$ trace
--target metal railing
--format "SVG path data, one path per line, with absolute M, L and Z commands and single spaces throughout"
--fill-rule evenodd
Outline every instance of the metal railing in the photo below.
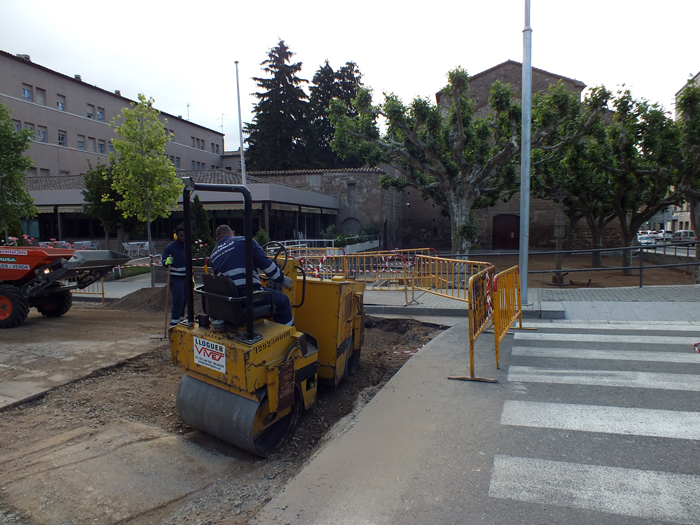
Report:
M 82 289 L 76 288 L 71 290 L 72 294 L 77 295 L 101 295 L 101 301 L 104 305 L 105 299 L 104 280 L 102 277 L 101 279 Z M 77 283 L 78 277 L 67 279 L 70 283 Z
M 491 266 L 492 263 L 459 259 L 451 259 L 418 255 L 413 258 L 412 271 L 412 290 L 420 290 L 462 301 L 468 302 L 468 286 L 470 278 Z

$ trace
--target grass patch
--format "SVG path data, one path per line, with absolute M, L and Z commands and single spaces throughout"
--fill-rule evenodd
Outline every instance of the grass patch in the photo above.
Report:
M 120 268 L 115 268 L 114 271 L 115 280 L 117 280 L 129 277 L 150 273 L 151 269 L 149 266 L 136 266 L 132 267 L 127 267 L 119 269 Z

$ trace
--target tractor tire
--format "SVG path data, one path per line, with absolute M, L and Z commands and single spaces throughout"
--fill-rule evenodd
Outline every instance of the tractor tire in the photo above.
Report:
M 20 291 L 17 287 L 10 285 L 0 285 L 0 329 L 17 327 L 25 321 L 27 317 L 29 309 L 27 300 L 22 296 Z
M 58 292 L 47 295 L 42 302 L 36 305 L 37 310 L 43 315 L 47 317 L 60 317 L 70 310 L 72 306 L 72 294 L 68 291 L 61 291 L 63 292 Z

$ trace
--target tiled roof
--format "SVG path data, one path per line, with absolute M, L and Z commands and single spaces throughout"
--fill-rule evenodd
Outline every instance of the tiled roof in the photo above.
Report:
M 25 182 L 25 188 L 29 191 L 43 191 L 66 190 L 81 190 L 86 189 L 85 183 L 83 175 L 76 175 L 72 176 L 37 177 L 26 178 Z
M 295 187 L 279 180 L 278 176 L 291 175 L 320 174 L 329 173 L 365 173 L 384 174 L 383 169 L 364 167 L 362 168 L 333 169 L 262 171 L 247 172 L 246 181 L 250 184 L 264 184 L 273 183 L 280 186 Z M 71 176 L 39 177 L 33 177 L 25 179 L 25 188 L 29 191 L 80 190 L 86 189 L 84 175 L 73 175 Z M 213 169 L 211 170 L 176 170 L 178 177 L 192 177 L 196 183 L 217 184 L 229 184 L 238 185 L 242 184 L 241 174 L 222 169 Z
M 502 67 L 508 65 L 513 65 L 518 67 L 522 67 L 522 63 L 512 60 L 508 60 L 485 70 L 480 72 L 470 77 L 471 81 L 489 73 Z M 550 72 L 534 67 L 532 67 L 532 70 L 551 76 L 570 81 L 575 85 L 582 88 L 582 89 L 586 87 L 586 84 L 579 80 L 570 78 L 559 74 Z
M 263 171 L 252 171 L 247 173 L 254 174 L 259 177 L 275 176 L 280 175 L 291 175 L 314 174 L 337 173 L 369 173 L 384 174 L 384 171 L 375 167 L 364 167 L 360 168 L 346 168 L 324 169 L 298 170 Z
M 242 185 L 242 177 L 240 173 L 235 173 L 231 171 L 220 169 L 211 169 L 209 170 L 176 170 L 179 177 L 192 177 L 195 183 L 212 184 L 223 184 Z M 271 181 L 252 175 L 248 172 L 246 175 L 246 180 L 248 184 L 267 184 Z M 275 182 L 275 184 L 289 186 L 281 183 Z

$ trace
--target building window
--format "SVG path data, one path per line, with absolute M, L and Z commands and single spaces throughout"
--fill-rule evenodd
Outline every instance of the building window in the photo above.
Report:
M 36 167 L 30 167 L 28 171 L 28 177 L 32 177 L 33 178 L 37 177 L 38 173 L 38 171 Z
M 46 92 L 45 90 L 40 88 L 36 88 L 36 103 L 42 105 L 46 105 Z
M 25 130 L 31 130 L 32 132 L 32 139 L 35 139 L 34 130 L 35 129 L 33 124 L 25 122 L 24 127 Z
M 204 150 L 205 148 L 205 142 L 206 141 L 202 140 L 200 142 L 200 150 Z
M 87 118 L 92 119 L 94 118 L 94 111 L 95 113 L 94 105 L 87 104 L 87 110 L 86 114 Z
M 88 138 L 88 143 L 87 141 L 88 151 L 91 152 L 95 152 L 96 150 L 96 142 L 95 138 L 89 137 Z
M 82 135 L 78 135 L 77 144 L 77 148 L 80 150 L 85 150 L 85 136 Z
M 108 144 L 108 151 L 111 153 L 115 151 L 115 150 L 112 143 L 110 141 Z
M 175 166 L 176 168 L 180 168 L 181 166 L 181 159 L 178 157 L 176 157 L 175 160 Z
M 191 169 L 195 169 L 195 161 L 193 161 L 195 160 L 191 161 Z
M 57 94 L 57 109 L 61 111 L 65 111 L 66 109 L 66 100 L 65 96 L 59 94 L 58 96 Z
M 98 152 L 101 154 L 106 154 L 106 144 L 104 140 L 99 140 L 98 143 Z
M 32 102 L 33 99 L 32 94 L 32 87 L 31 85 L 23 84 L 22 89 L 22 95 L 24 100 L 30 102 Z
M 216 154 L 219 154 L 220 150 L 219 152 L 219 146 L 220 145 L 216 144 Z
M 61 146 L 67 146 L 67 135 L 65 131 L 60 131 L 59 129 L 58 134 L 58 145 Z
M 105 119 L 104 108 L 99 108 L 98 106 L 97 111 L 97 120 L 101 122 L 104 122 Z
M 213 143 L 211 143 L 211 152 L 214 153 L 215 151 L 215 144 Z
M 175 134 L 174 130 L 171 129 L 170 132 L 171 141 L 175 142 Z
M 50 175 L 50 169 L 46 169 L 42 168 L 40 170 L 40 176 L 43 177 L 49 177 Z
M 46 143 L 47 141 L 47 128 L 42 126 L 38 126 L 37 133 L 36 137 L 38 142 Z
M 16 120 L 12 120 L 12 123 L 14 127 L 15 131 L 19 132 L 20 130 L 21 132 L 21 122 Z
M 195 137 L 191 137 L 191 146 L 194 147 L 195 145 Z
M 175 156 L 170 156 L 169 158 L 170 162 L 174 165 L 175 160 L 174 157 Z
M 196 148 L 199 149 L 200 147 L 200 140 L 198 137 L 196 140 Z
M 70 171 L 64 170 L 60 170 L 60 176 L 68 176 L 70 175 Z

